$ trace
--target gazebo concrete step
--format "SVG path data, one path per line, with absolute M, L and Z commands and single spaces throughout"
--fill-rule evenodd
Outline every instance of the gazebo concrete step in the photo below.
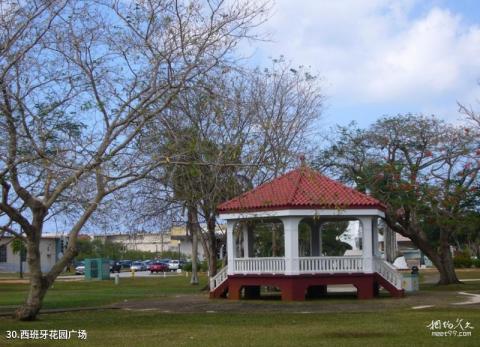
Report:
M 391 294 L 394 297 L 403 297 L 404 295 L 404 291 L 405 290 L 396 288 L 395 286 L 385 279 L 379 274 L 375 272 L 375 281 Z
M 226 298 L 226 294 L 228 290 L 228 279 L 224 280 L 219 286 L 212 290 L 211 290 L 209 295 L 211 299 L 216 298 Z

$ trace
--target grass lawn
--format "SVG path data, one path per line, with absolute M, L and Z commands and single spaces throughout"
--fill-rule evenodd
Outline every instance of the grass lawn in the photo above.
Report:
M 3 279 L 20 279 L 20 277 L 19 272 L 0 272 L 0 280 Z M 63 272 L 62 271 L 61 276 L 72 276 L 76 274 L 73 272 Z M 28 273 L 24 273 L 23 276 L 24 279 L 28 279 L 29 277 Z
M 0 272 L 0 279 L 4 278 L 8 278 L 17 279 L 19 278 L 19 273 L 11 272 Z
M 141 309 L 111 309 L 92 311 L 76 311 L 41 315 L 39 320 L 34 322 L 18 322 L 6 317 L 0 317 L 0 346 L 198 346 L 357 346 L 362 344 L 372 346 L 478 346 L 480 339 L 480 304 L 455 306 L 448 303 L 458 301 L 455 289 L 480 294 L 480 282 L 470 282 L 464 286 L 441 288 L 428 284 L 422 285 L 421 293 L 402 299 L 383 297 L 378 299 L 359 301 L 354 298 L 329 298 L 300 304 L 271 301 L 244 301 L 234 303 L 224 300 L 208 301 L 198 287 L 192 287 L 184 276 L 183 277 L 122 279 L 118 287 L 112 281 L 94 282 L 57 282 L 46 298 L 45 308 L 87 307 L 127 302 L 144 303 Z M 5 340 L 6 330 L 20 331 L 21 329 L 36 330 L 87 330 L 87 341 L 80 340 L 73 336 L 69 341 L 39 340 Z M 436 320 L 455 322 L 457 318 L 470 322 L 474 328 L 470 337 L 432 337 L 427 325 Z M 0 283 L 0 310 L 7 310 L 22 302 L 27 288 L 25 284 L 4 284 Z M 417 310 L 411 308 L 413 302 L 422 302 L 431 296 L 436 297 L 435 302 L 444 302 L 432 308 Z M 188 302 L 192 297 L 201 299 L 194 312 L 183 313 L 174 309 L 185 301 L 183 310 L 188 309 Z M 459 271 L 459 278 L 480 278 L 480 271 Z M 167 310 L 155 308 L 153 302 L 169 302 L 173 308 Z M 207 282 L 203 276 L 201 286 Z M 462 275 L 468 272 L 468 277 Z
M 190 286 L 188 279 L 182 276 L 175 277 L 161 278 L 156 276 L 153 278 L 144 278 L 128 279 L 122 278 L 118 286 L 114 285 L 113 280 L 109 281 L 93 281 L 55 282 L 54 286 L 48 292 L 44 302 L 44 309 L 58 308 L 91 307 L 105 305 L 124 300 L 157 298 L 177 294 L 199 293 L 199 288 L 206 285 L 206 277 L 201 277 L 200 287 Z M 0 280 L 0 312 L 9 311 L 23 302 L 27 294 L 28 286 L 25 284 L 2 284 Z
M 23 344 L 30 346 L 34 345 L 131 346 L 317 346 L 337 346 L 365 344 L 371 346 L 417 346 L 428 345 L 453 346 L 478 346 L 478 336 L 464 337 L 433 337 L 426 326 L 434 319 L 454 320 L 458 317 L 468 320 L 477 328 L 480 323 L 478 312 L 465 309 L 461 309 L 454 312 L 432 310 L 428 311 L 391 311 L 380 316 L 374 313 L 335 313 L 326 315 L 316 314 L 218 314 L 214 313 L 194 314 L 170 314 L 154 312 L 116 311 L 86 312 L 75 312 L 43 316 L 42 320 L 30 323 L 18 323 L 5 319 L 0 321 L 3 330 L 36 329 L 85 329 L 88 334 L 87 342 L 72 337 L 68 344 L 63 341 L 36 341 Z M 22 341 L 16 340 L 12 345 L 22 345 Z M 10 345 L 6 340 L 0 340 L 6 346 Z

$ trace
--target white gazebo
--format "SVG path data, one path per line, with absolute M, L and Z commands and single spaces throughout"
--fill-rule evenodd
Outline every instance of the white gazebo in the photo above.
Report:
M 362 299 L 373 298 L 381 285 L 396 297 L 403 295 L 401 276 L 391 264 L 381 259 L 378 249 L 377 219 L 384 217 L 384 206 L 380 201 L 328 178 L 303 165 L 301 167 L 222 204 L 218 208 L 221 218 L 227 221 L 227 247 L 228 265 L 210 280 L 211 297 L 228 296 L 229 299 L 240 299 L 243 288 L 245 296 L 251 297 L 259 295 L 261 286 L 272 286 L 280 288 L 283 300 L 303 300 L 306 295 L 312 296 L 324 294 L 328 285 L 341 284 L 353 284 L 357 289 L 357 296 Z M 357 256 L 327 256 L 323 250 L 322 226 L 328 221 L 359 220 L 362 232 L 362 254 Z M 283 252 L 266 257 L 254 253 L 254 243 L 257 227 L 273 226 L 280 235 L 283 231 Z M 299 235 L 299 226 L 303 223 L 309 230 L 309 246 L 301 248 L 304 254 L 300 254 Z

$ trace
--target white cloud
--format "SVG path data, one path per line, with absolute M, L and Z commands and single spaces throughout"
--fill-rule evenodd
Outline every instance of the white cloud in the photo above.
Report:
M 433 7 L 423 13 L 415 13 L 415 1 L 378 0 L 366 1 L 351 0 L 337 1 L 304 1 L 277 0 L 273 17 L 266 27 L 275 42 L 261 46 L 264 55 L 277 56 L 281 54 L 299 64 L 310 65 L 314 71 L 318 71 L 327 80 L 327 93 L 336 98 L 349 98 L 349 102 L 380 103 L 407 100 L 417 105 L 434 103 L 439 98 L 452 97 L 452 108 L 457 99 L 471 95 L 480 74 L 480 27 L 476 25 L 467 25 L 460 15 L 443 8 Z

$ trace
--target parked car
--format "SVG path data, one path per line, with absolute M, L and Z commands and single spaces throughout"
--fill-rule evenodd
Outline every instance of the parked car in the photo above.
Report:
M 84 262 L 79 262 L 77 266 L 75 268 L 75 274 L 78 275 L 84 275 L 85 273 L 85 266 Z
M 133 262 L 131 266 L 130 265 L 130 270 L 133 271 L 145 271 L 146 269 L 146 265 L 144 263 L 140 262 L 136 261 L 138 262 Z
M 169 271 L 169 269 L 168 265 L 162 262 L 154 262 L 154 263 L 150 265 L 150 272 L 153 273 L 155 272 L 156 273 Z
M 120 263 L 120 262 L 111 261 L 110 264 L 110 272 L 112 273 L 116 273 L 114 272 L 120 273 L 122 267 Z
M 150 270 L 150 266 L 155 262 L 153 261 L 148 261 L 144 262 L 144 263 L 146 267 L 147 272 L 148 271 Z
M 119 262 L 121 265 L 122 269 L 130 269 L 131 265 L 132 265 L 132 261 L 130 260 L 122 260 Z
M 179 260 L 170 260 L 168 263 L 168 267 L 170 271 L 177 271 L 179 269 L 180 265 L 180 264 Z

